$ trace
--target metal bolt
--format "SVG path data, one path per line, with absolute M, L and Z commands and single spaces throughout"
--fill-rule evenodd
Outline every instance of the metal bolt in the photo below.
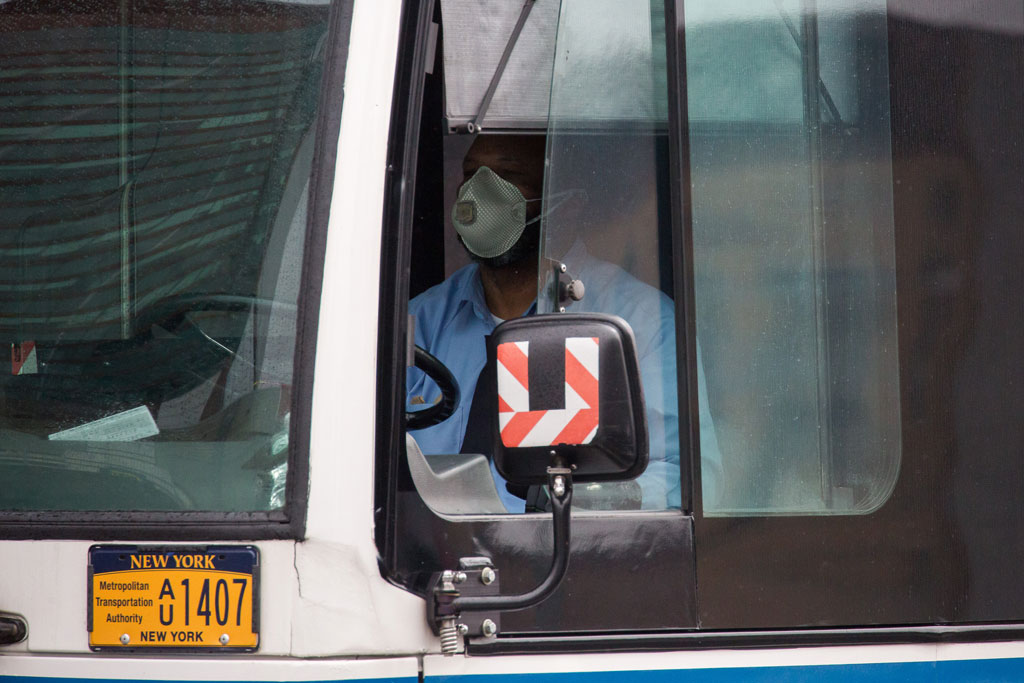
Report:
M 122 645 L 128 645 L 130 641 L 130 637 L 129 634 L 125 633 L 121 635 L 119 639 Z
M 461 622 L 458 626 L 458 630 L 459 634 L 465 636 L 469 633 L 469 626 Z
M 481 573 L 480 578 L 481 582 L 485 585 L 490 585 L 495 580 L 496 576 L 494 570 L 490 567 L 484 567 Z
M 565 307 L 559 307 L 559 313 L 565 313 L 566 310 Z
M 482 634 L 486 637 L 492 637 L 496 635 L 498 630 L 496 624 L 490 619 L 486 619 L 482 622 L 481 629 Z
M 560 272 L 564 273 L 567 272 L 567 266 L 563 263 L 562 262 L 559 266 Z
M 222 634 L 219 638 L 219 642 L 223 645 L 227 645 L 229 643 L 230 639 L 229 635 L 225 633 L 226 634 Z
M 565 495 L 566 491 L 565 478 L 561 475 L 559 475 L 554 478 L 553 487 L 553 492 L 557 498 L 561 498 Z
M 575 301 L 579 301 L 583 299 L 585 294 L 585 286 L 582 280 L 572 280 L 567 287 L 566 292 L 569 298 Z
M 467 579 L 467 575 L 464 571 L 460 571 L 455 574 L 454 581 L 456 583 L 464 583 Z

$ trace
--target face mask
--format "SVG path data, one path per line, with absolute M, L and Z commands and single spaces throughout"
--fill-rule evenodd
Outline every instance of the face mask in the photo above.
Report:
M 468 250 L 481 258 L 491 258 L 503 254 L 515 244 L 528 224 L 526 220 L 526 199 L 516 186 L 500 177 L 486 166 L 482 166 L 460 189 L 452 213 L 452 221 Z

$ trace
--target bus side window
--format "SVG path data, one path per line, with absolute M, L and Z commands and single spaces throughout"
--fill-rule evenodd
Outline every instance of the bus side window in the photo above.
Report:
M 819 2 L 815 11 L 795 2 L 686 1 L 686 69 L 697 333 L 703 348 L 716 426 L 724 455 L 727 497 L 704 511 L 712 515 L 869 513 L 883 504 L 895 486 L 901 456 L 894 233 L 887 38 L 883 1 L 858 2 L 857 12 L 838 11 L 836 2 Z

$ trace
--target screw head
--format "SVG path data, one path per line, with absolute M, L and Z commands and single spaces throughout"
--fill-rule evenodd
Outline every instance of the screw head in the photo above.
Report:
M 467 579 L 467 575 L 465 571 L 460 571 L 455 574 L 454 581 L 456 583 L 464 583 Z
M 222 634 L 219 638 L 219 641 L 221 645 L 226 645 L 229 643 L 230 639 L 229 635 L 225 633 L 226 634 Z
M 469 626 L 463 623 L 459 623 L 457 628 L 460 635 L 466 636 L 469 632 Z
M 481 572 L 480 578 L 481 582 L 485 585 L 490 585 L 495 580 L 496 576 L 494 570 L 490 567 L 484 567 Z
M 125 633 L 121 635 L 119 639 L 122 645 L 126 645 L 130 643 L 130 638 L 129 634 Z
M 486 637 L 492 637 L 496 635 L 498 630 L 496 624 L 490 619 L 485 619 L 481 626 L 481 633 Z
M 566 485 L 565 478 L 561 475 L 559 475 L 554 478 L 553 487 L 553 491 L 556 497 L 560 499 L 565 495 L 566 491 Z

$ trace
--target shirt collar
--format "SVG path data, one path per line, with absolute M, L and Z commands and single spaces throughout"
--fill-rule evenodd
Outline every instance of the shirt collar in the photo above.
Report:
M 493 327 L 494 323 L 486 303 L 484 292 L 480 276 L 478 264 L 473 263 L 464 270 L 465 276 L 459 284 L 457 294 L 459 302 L 470 305 L 474 314 L 482 321 Z
M 466 276 L 459 284 L 458 291 L 459 301 L 471 306 L 474 314 L 492 330 L 496 325 L 487 305 L 479 271 L 479 265 L 474 263 L 465 270 Z M 536 314 L 537 304 L 535 300 L 523 316 Z

